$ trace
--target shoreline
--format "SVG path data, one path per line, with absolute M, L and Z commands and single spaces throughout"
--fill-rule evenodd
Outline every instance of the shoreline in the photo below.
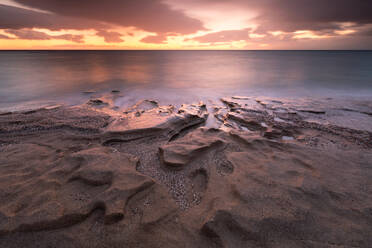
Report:
M 144 100 L 126 109 L 115 108 L 115 94 L 109 94 L 99 98 L 93 98 L 81 106 L 54 106 L 27 111 L 0 113 L 0 200 L 5 203 L 0 206 L 0 247 L 33 247 L 37 236 L 39 246 L 74 247 L 116 247 L 124 245 L 130 247 L 237 247 L 255 246 L 276 247 L 327 247 L 331 245 L 368 247 L 372 240 L 369 235 L 372 231 L 372 163 L 372 126 L 372 102 L 362 101 L 345 104 L 331 100 L 308 102 L 273 98 L 237 96 L 222 98 L 219 104 L 204 103 L 186 104 L 178 108 L 172 105 L 160 106 L 155 100 Z

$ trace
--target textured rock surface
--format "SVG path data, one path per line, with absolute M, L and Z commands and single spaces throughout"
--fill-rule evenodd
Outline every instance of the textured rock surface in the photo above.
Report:
M 170 136 L 175 135 L 179 132 L 188 127 L 202 123 L 206 120 L 208 114 L 204 104 L 183 105 L 177 112 L 173 106 L 167 106 L 159 107 L 153 102 L 145 102 L 152 104 L 152 107 L 143 107 L 143 101 L 130 108 L 130 111 L 125 111 L 124 115 L 118 117 L 105 129 L 106 133 L 131 133 L 141 131 L 143 134 L 148 132 L 149 133 L 156 132 L 163 135 Z
M 362 121 L 369 120 L 367 104 L 347 106 L 348 110 L 341 110 L 336 105 L 326 108 L 319 103 L 288 102 L 282 99 L 255 98 L 236 96 L 222 99 L 222 104 L 214 107 L 213 114 L 209 116 L 205 104 L 182 105 L 178 110 L 172 106 L 160 106 L 154 101 L 142 101 L 125 110 L 113 110 L 111 105 L 99 107 L 89 104 L 78 107 L 57 106 L 30 111 L 0 114 L 0 247 L 372 247 L 372 133 L 365 129 L 350 128 L 348 123 L 339 125 L 336 116 L 341 113 L 362 115 Z M 200 127 L 212 117 L 215 128 Z
M 200 134 L 204 132 L 203 128 L 189 134 L 181 140 L 170 143 L 160 147 L 159 150 L 160 160 L 166 165 L 173 167 L 180 167 L 186 165 L 194 159 L 200 157 L 204 153 L 213 148 L 219 146 L 223 144 L 223 141 L 217 138 L 204 137 Z
M 105 209 L 104 221 L 109 223 L 121 220 L 128 200 L 137 193 L 146 190 L 154 185 L 153 180 L 136 172 L 136 159 L 127 154 L 114 153 L 108 148 L 93 148 L 72 153 L 62 158 L 46 147 L 31 145 L 14 145 L 6 151 L 15 155 L 10 158 L 2 159 L 2 164 L 8 164 L 8 170 L 3 168 L 2 174 L 4 178 L 0 184 L 8 186 L 8 191 L 2 192 L 10 198 L 15 198 L 7 204 L 2 204 L 1 209 L 2 217 L 0 233 L 20 231 L 36 231 L 59 228 L 77 223 L 85 219 L 93 211 L 98 208 Z M 16 167 L 25 172 L 15 177 L 6 177 L 9 173 L 9 167 Z M 52 157 L 53 159 L 40 160 L 40 157 Z M 19 156 L 28 159 L 23 164 Z M 19 182 L 16 177 L 27 179 Z M 33 152 L 23 152 L 28 150 Z

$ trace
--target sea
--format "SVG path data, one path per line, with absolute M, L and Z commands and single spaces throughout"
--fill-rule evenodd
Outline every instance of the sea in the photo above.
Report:
M 259 96 L 289 98 L 321 98 L 334 97 L 347 100 L 351 98 L 372 99 L 372 51 L 0 51 L 0 110 L 18 110 L 34 108 L 51 104 L 77 105 L 86 102 L 94 95 L 109 94 L 113 91 L 120 91 L 120 96 L 115 103 L 121 107 L 133 104 L 142 99 L 156 100 L 163 104 L 172 104 L 176 105 L 201 101 L 214 102 L 224 96 Z

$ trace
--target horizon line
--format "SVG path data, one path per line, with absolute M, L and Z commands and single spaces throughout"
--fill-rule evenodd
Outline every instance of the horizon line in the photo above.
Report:
M 0 51 L 54 51 L 372 51 L 372 49 L 1 49 L 0 47 Z

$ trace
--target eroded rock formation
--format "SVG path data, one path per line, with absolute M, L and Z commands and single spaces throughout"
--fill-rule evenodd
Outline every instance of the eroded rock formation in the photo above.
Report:
M 351 129 L 348 124 L 340 125 L 333 111 L 344 111 L 337 107 L 328 108 L 318 103 L 309 104 L 276 99 L 237 96 L 225 98 L 208 113 L 206 104 L 201 103 L 181 106 L 178 110 L 175 106 L 161 106 L 155 101 L 142 101 L 125 110 L 114 109 L 110 101 L 98 105 L 94 102 L 81 106 L 72 107 L 58 106 L 23 112 L 0 114 L 0 247 L 370 247 L 372 228 L 372 133 L 367 129 Z M 347 108 L 367 119 L 371 118 L 364 104 Z M 209 118 L 213 118 L 214 127 L 203 126 Z

